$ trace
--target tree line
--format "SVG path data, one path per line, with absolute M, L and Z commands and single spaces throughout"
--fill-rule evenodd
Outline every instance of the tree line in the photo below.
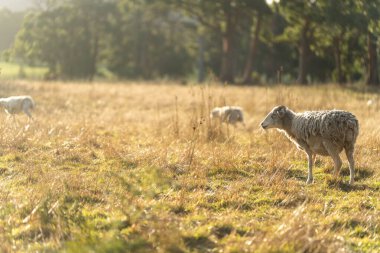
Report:
M 197 78 L 200 82 L 211 75 L 222 82 L 250 84 L 268 82 L 296 82 L 301 84 L 331 82 L 343 83 L 354 82 L 365 82 L 370 85 L 379 85 L 378 46 L 378 39 L 380 27 L 380 0 L 288 0 L 274 1 L 271 5 L 264 0 L 59 0 L 40 1 L 39 8 L 27 14 L 10 52 L 12 58 L 34 65 L 46 65 L 49 70 L 47 78 L 75 79 L 92 79 L 96 76 L 106 76 L 110 74 L 118 78 L 129 79 L 182 78 Z

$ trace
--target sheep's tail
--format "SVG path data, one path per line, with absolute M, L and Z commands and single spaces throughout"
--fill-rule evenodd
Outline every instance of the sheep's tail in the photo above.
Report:
M 244 115 L 243 111 L 240 111 L 239 115 L 241 123 L 242 121 L 244 125 Z
M 25 98 L 23 102 L 24 104 L 27 103 L 30 105 L 28 106 L 30 109 L 34 109 L 35 107 L 35 103 L 33 99 L 31 98 L 33 97 L 29 97 Z
M 35 107 L 35 103 L 33 99 L 31 99 L 31 109 L 34 109 Z
M 355 143 L 357 138 L 359 134 L 359 122 L 355 116 L 351 114 L 353 116 L 348 120 L 347 124 L 348 128 L 352 131 L 353 135 L 352 138 L 352 142 Z

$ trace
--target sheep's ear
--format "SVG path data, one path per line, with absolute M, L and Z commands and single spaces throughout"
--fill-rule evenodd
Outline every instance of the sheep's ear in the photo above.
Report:
M 284 106 L 280 106 L 279 108 L 278 106 L 277 113 L 280 118 L 281 118 L 285 115 L 286 111 L 286 107 Z

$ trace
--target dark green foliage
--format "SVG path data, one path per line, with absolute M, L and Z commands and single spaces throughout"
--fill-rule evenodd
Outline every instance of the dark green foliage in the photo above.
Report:
M 63 78 L 92 79 L 96 72 L 97 63 L 99 62 L 99 54 L 101 46 L 104 40 L 104 34 L 107 29 L 108 19 L 111 14 L 113 5 L 101 0 L 82 0 L 80 1 L 68 0 L 51 5 L 45 10 L 29 14 L 25 19 L 23 29 L 19 32 L 15 47 L 16 55 L 23 57 L 32 62 L 42 62 L 48 65 L 50 75 Z
M 27 15 L 13 47 L 13 55 L 8 52 L 4 56 L 23 60 L 30 64 L 48 65 L 50 78 L 79 79 L 91 79 L 99 73 L 98 69 L 109 70 L 115 77 L 134 79 L 152 79 L 164 77 L 177 78 L 190 78 L 198 72 L 201 80 L 206 72 L 219 77 L 222 82 L 232 82 L 241 81 L 245 83 L 286 81 L 305 84 L 311 82 L 336 82 L 341 83 L 363 81 L 375 85 L 379 83 L 377 60 L 380 10 L 380 1 L 329 0 L 285 0 L 269 5 L 263 0 L 228 1 L 224 0 L 210 1 L 176 0 L 65 0 L 63 1 L 44 1 L 44 7 Z M 10 12 L 0 11 L 0 25 L 12 16 Z M 8 47 L 12 38 L 8 35 L 7 39 L 1 39 L 0 49 Z M 12 26 L 17 26 L 17 22 L 12 22 Z
M 109 69 L 118 76 L 128 78 L 155 78 L 165 76 L 177 77 L 188 75 L 192 70 L 191 62 L 193 61 L 191 54 L 195 42 L 193 29 L 185 22 L 185 18 L 170 9 L 164 8 L 162 4 L 137 2 L 125 1 L 120 1 L 118 10 L 113 17 L 114 21 L 111 25 L 111 32 L 105 52 Z

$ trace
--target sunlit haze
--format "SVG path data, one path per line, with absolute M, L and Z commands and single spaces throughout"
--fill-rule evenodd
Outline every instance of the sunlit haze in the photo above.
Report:
M 279 3 L 281 1 L 279 0 L 266 0 L 266 2 L 270 5 L 274 3 L 275 1 L 275 3 Z
M 13 11 L 21 11 L 33 6 L 33 0 L 0 0 L 0 8 L 5 8 L 9 9 Z

